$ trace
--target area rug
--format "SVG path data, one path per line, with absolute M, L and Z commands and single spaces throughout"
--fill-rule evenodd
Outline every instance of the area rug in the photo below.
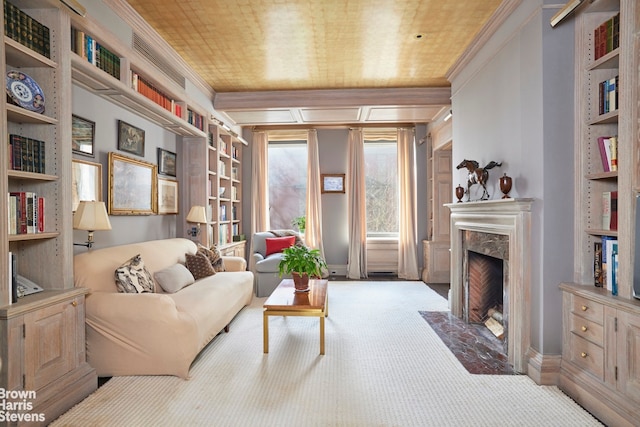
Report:
M 326 355 L 320 356 L 318 318 L 288 317 L 270 317 L 270 353 L 262 354 L 262 298 L 257 298 L 235 318 L 228 333 L 217 336 L 193 364 L 189 380 L 166 376 L 118 377 L 112 379 L 52 424 L 57 426 L 400 426 L 597 426 L 599 422 L 556 387 L 538 386 L 525 375 L 470 375 L 417 311 L 447 311 L 447 302 L 422 282 L 332 282 L 329 286 L 330 307 L 326 327 Z
M 508 357 L 503 348 L 503 343 L 490 332 L 487 328 L 482 325 L 469 324 L 448 312 L 437 311 L 420 311 L 420 315 L 424 318 L 469 373 L 474 374 L 497 375 L 511 375 L 515 373 L 512 366 L 508 362 Z

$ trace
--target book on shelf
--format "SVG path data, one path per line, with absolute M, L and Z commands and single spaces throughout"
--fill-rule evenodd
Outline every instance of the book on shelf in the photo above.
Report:
M 602 194 L 602 230 L 617 230 L 618 220 L 618 191 L 604 191 Z
M 107 73 L 118 80 L 120 79 L 120 57 L 98 42 L 95 38 L 81 30 L 71 27 L 71 50 L 78 55 L 99 69 Z
M 9 141 L 10 161 L 9 165 L 10 169 L 28 172 L 45 173 L 45 142 L 38 140 L 14 134 L 9 134 Z
M 181 105 L 178 103 L 153 85 L 152 83 L 141 76 L 137 72 L 132 72 L 131 88 L 166 110 L 180 117 L 181 117 Z M 176 113 L 178 109 L 180 114 Z
M 10 192 L 8 203 L 8 224 L 9 234 L 31 234 L 44 232 L 45 222 L 45 199 L 39 196 L 34 192 Z
M 617 14 L 594 29 L 594 59 L 596 60 L 619 47 L 620 16 L 618 12 Z
M 187 119 L 188 123 L 197 128 L 200 130 L 204 130 L 204 116 L 201 115 L 191 109 L 187 108 Z
M 597 138 L 598 146 L 601 157 L 602 164 L 604 172 L 616 171 L 618 163 L 618 140 L 617 136 L 604 136 Z
M 614 111 L 618 109 L 618 96 L 619 76 L 614 77 L 603 81 L 599 83 L 599 113 L 600 115 L 608 113 Z
M 602 261 L 603 263 L 602 254 L 602 242 L 597 240 L 594 244 L 594 285 L 597 287 L 603 287 L 603 276 Z
M 618 241 L 616 237 L 608 236 L 602 236 L 602 265 L 603 287 L 611 291 L 614 281 L 614 263 L 613 259 L 615 253 L 617 256 Z
M 4 34 L 8 37 L 36 52 L 50 59 L 50 29 L 13 4 L 5 0 L 4 3 Z

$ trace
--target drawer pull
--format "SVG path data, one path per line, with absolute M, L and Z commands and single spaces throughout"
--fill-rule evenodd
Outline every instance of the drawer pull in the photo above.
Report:
M 75 307 L 78 305 L 77 300 L 76 302 L 75 300 L 71 302 L 71 304 L 74 308 Z
M 584 333 L 585 332 L 588 330 L 587 326 L 582 326 L 581 329 Z
M 582 358 L 586 358 L 588 354 L 586 352 L 582 352 L 581 355 Z
M 588 307 L 584 305 L 582 305 L 581 308 L 582 311 L 587 311 Z

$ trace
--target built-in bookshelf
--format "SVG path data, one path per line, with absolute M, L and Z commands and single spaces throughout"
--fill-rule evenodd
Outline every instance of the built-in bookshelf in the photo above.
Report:
M 637 161 L 640 150 L 638 139 L 638 111 L 640 44 L 636 36 L 640 28 L 637 0 L 598 0 L 584 5 L 576 16 L 575 75 L 576 110 L 575 123 L 575 179 L 574 282 L 560 284 L 563 294 L 563 341 L 559 386 L 607 425 L 634 425 L 640 417 L 640 370 L 636 367 L 640 356 L 640 303 L 633 295 L 634 252 L 636 248 L 635 200 L 639 177 Z
M 45 425 L 97 388 L 96 372 L 86 363 L 84 333 L 84 301 L 86 290 L 73 288 L 73 271 L 71 188 L 71 156 L 71 87 L 68 42 L 70 35 L 69 15 L 59 8 L 60 2 L 52 0 L 5 1 L 3 6 L 4 34 L 0 50 L 0 71 L 14 80 L 12 84 L 22 85 L 23 97 L 4 97 L 0 100 L 2 139 L 6 151 L 0 166 L 0 208 L 9 219 L 18 212 L 18 207 L 12 208 L 13 199 L 25 214 L 25 230 L 13 230 L 11 222 L 5 219 L 0 224 L 0 313 L 1 358 L 0 387 L 6 390 L 28 390 L 37 393 L 29 413 L 43 413 Z M 14 300 L 13 276 L 21 275 L 40 286 L 43 291 Z

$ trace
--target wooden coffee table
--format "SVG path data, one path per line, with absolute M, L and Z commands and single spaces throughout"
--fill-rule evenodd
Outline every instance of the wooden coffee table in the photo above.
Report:
M 309 280 L 310 290 L 306 292 L 295 292 L 295 288 L 292 279 L 284 279 L 267 299 L 264 304 L 263 321 L 264 329 L 263 339 L 264 353 L 268 353 L 269 347 L 269 335 L 268 316 L 312 316 L 320 318 L 320 354 L 325 355 L 325 317 L 328 317 L 328 294 L 327 290 L 328 284 L 328 280 Z

